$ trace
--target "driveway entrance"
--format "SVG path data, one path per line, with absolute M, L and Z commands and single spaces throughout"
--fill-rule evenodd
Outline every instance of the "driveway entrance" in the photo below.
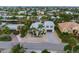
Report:
M 56 44 L 60 44 L 61 42 L 59 38 L 56 34 L 55 32 L 47 32 L 48 42 Z

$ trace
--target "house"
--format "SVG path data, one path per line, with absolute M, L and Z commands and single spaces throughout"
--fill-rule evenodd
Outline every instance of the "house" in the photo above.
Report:
M 0 26 L 0 28 L 1 30 L 6 27 L 7 27 L 11 30 L 14 31 L 20 29 L 17 27 L 20 27 L 24 25 L 25 24 L 12 24 L 2 23 Z
M 14 17 L 20 18 L 24 18 L 25 16 L 18 15 Z M 6 18 L 11 18 L 15 16 L 2 16 Z
M 45 21 L 44 24 L 44 26 L 47 32 L 54 32 L 54 26 L 55 26 L 53 22 L 51 21 Z
M 61 32 L 64 32 L 73 33 L 74 29 L 75 30 L 79 31 L 79 24 L 75 22 L 65 22 L 63 23 L 58 23 L 58 26 Z
M 26 14 L 26 11 L 19 11 L 18 14 Z
M 15 31 L 13 30 L 18 30 L 19 25 L 20 27 L 24 25 L 25 24 L 6 24 L 6 25 L 9 29 Z
M 73 15 L 73 12 L 69 11 L 65 11 L 66 14 L 70 14 Z
M 0 11 L 0 16 L 6 16 L 7 15 L 7 11 Z
M 40 30 L 44 29 L 44 27 L 40 28 L 42 29 L 38 28 L 40 24 L 43 26 L 44 26 L 43 23 L 39 22 L 36 22 L 32 24 L 30 28 L 34 28 Z
M 44 27 L 43 23 L 39 22 L 36 22 L 32 24 L 30 28 L 30 30 L 31 28 L 30 33 L 35 36 L 40 36 L 46 33 L 46 31 Z
M 44 15 L 44 11 L 38 10 L 36 11 L 38 15 L 41 15 L 39 14 Z
M 30 28 L 36 28 L 37 29 L 40 23 L 41 24 L 44 26 L 41 30 L 44 29 L 48 32 L 54 32 L 54 26 L 55 26 L 53 22 L 51 21 L 45 21 L 44 23 L 38 22 L 33 23 Z
M 0 29 L 7 24 L 3 22 L 0 24 Z

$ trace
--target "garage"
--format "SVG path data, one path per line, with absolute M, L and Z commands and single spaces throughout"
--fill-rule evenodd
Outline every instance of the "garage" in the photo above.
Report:
M 47 30 L 47 32 L 52 32 L 52 30 Z
M 54 32 L 54 23 L 51 21 L 45 21 L 44 24 L 44 26 L 47 32 Z

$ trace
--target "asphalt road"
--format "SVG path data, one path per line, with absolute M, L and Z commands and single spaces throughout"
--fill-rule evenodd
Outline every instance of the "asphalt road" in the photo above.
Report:
M 47 34 L 48 38 L 48 42 L 46 43 L 32 43 L 20 42 L 23 46 L 24 48 L 28 48 L 28 50 L 35 51 L 41 51 L 45 49 L 48 49 L 49 51 L 58 52 L 65 52 L 63 50 L 64 46 L 65 45 L 60 42 L 58 37 L 54 35 L 55 34 L 50 32 L 48 33 Z M 19 43 L 19 41 L 13 42 L 8 42 L 10 41 L 6 42 L 0 42 L 0 48 L 9 49 L 13 47 L 15 45 Z M 6 49 L 5 53 L 7 51 Z
M 23 43 L 25 42 L 21 43 L 22 44 L 24 48 L 28 48 L 30 50 L 34 50 L 35 51 L 36 50 L 41 51 L 45 49 L 46 49 L 57 52 L 63 52 L 64 45 L 62 44 L 58 44 L 46 43 Z M 9 49 L 11 48 L 19 42 L 0 42 L 0 48 Z

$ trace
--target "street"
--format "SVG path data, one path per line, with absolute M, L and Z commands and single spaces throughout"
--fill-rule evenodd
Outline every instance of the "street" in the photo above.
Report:
M 22 42 L 21 45 L 22 43 L 23 47 L 28 49 L 29 50 L 34 50 L 34 51 L 38 50 L 43 51 L 41 50 L 47 49 L 53 51 L 59 52 L 63 52 L 64 44 L 58 44 L 46 43 L 30 43 Z M 6 49 L 10 49 L 11 48 L 15 45 L 19 43 L 20 42 L 0 42 L 0 48 Z

